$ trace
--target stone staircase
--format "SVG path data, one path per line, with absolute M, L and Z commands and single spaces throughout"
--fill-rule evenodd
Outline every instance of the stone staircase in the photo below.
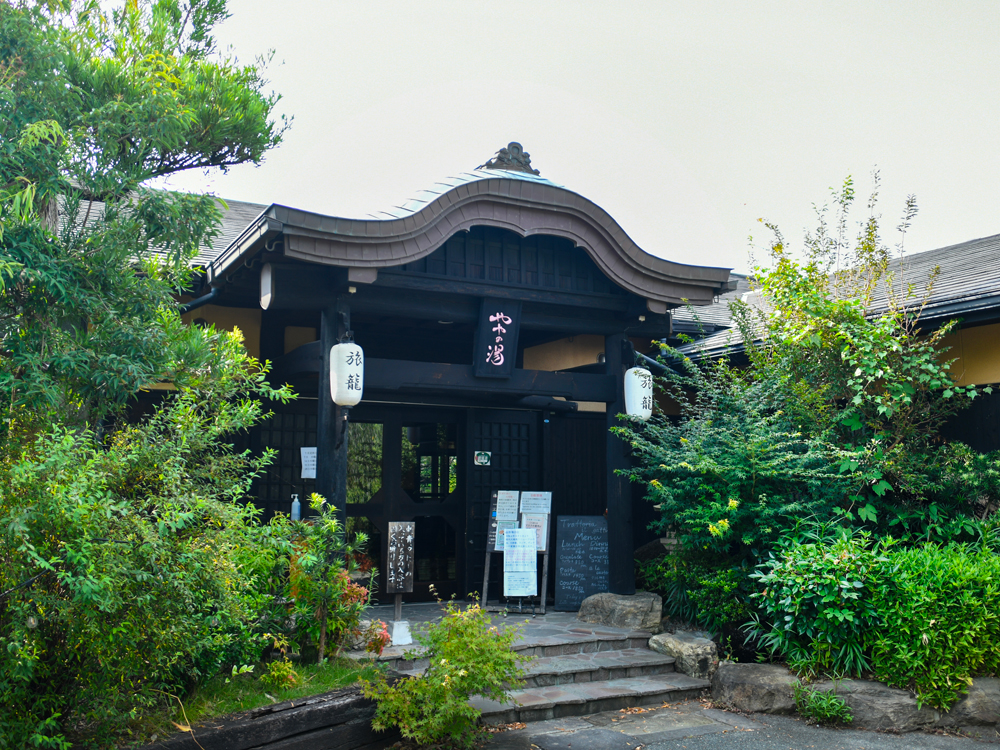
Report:
M 472 699 L 472 704 L 482 712 L 483 721 L 492 724 L 540 721 L 640 706 L 650 706 L 696 697 L 711 686 L 707 680 L 693 678 L 675 671 L 675 659 L 649 650 L 647 644 L 650 634 L 610 629 L 605 631 L 591 627 L 571 628 L 561 634 L 538 637 L 524 636 L 514 645 L 514 650 L 525 657 L 534 657 L 526 666 L 527 674 L 523 686 L 512 693 L 510 702 L 503 703 L 479 698 Z M 407 649 L 389 648 L 379 660 L 404 675 L 418 674 L 428 667 L 426 659 L 404 660 L 401 653 Z

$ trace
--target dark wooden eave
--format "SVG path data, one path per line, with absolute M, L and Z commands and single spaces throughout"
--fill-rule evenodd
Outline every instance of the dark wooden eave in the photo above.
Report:
M 639 248 L 606 211 L 580 195 L 539 177 L 495 170 L 482 170 L 447 180 L 425 200 L 415 200 L 376 218 L 352 219 L 327 216 L 275 204 L 268 208 L 207 267 L 210 282 L 224 278 L 281 234 L 284 257 L 346 269 L 361 282 L 373 280 L 379 271 L 425 258 L 456 233 L 477 226 L 491 226 L 510 230 L 523 237 L 538 234 L 567 238 L 584 251 L 614 284 L 646 300 L 649 311 L 660 313 L 686 302 L 696 305 L 707 304 L 730 288 L 729 269 L 681 264 L 653 256 Z

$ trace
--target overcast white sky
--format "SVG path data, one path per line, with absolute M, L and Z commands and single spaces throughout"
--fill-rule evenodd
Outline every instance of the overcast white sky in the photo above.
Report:
M 262 203 L 281 203 L 338 216 L 358 216 L 400 203 L 438 179 L 478 166 L 513 139 L 521 142 L 542 174 L 606 208 L 638 244 L 649 252 L 678 261 L 747 269 L 748 235 L 764 240 L 760 217 L 777 222 L 791 240 L 813 225 L 811 207 L 852 174 L 864 199 L 875 166 L 882 172 L 881 211 L 887 231 L 896 226 L 907 193 L 915 193 L 921 210 L 905 242 L 908 251 L 922 251 L 1000 232 L 1000 0 L 812 2 L 441 2 L 410 3 L 230 0 L 231 18 L 218 29 L 218 38 L 244 60 L 274 48 L 269 78 L 294 126 L 261 167 L 239 167 L 224 175 L 185 174 L 168 185 Z

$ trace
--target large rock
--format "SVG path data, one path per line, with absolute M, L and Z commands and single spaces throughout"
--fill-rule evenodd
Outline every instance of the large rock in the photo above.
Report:
M 614 627 L 655 633 L 659 632 L 662 613 L 662 599 L 658 594 L 640 591 L 633 595 L 620 595 L 608 593 L 595 594 L 583 600 L 577 618 L 586 622 L 601 624 Z
M 990 726 L 1000 723 L 1000 679 L 994 678 L 975 678 L 967 694 L 947 712 L 943 714 L 937 726 L 952 727 Z
M 941 718 L 940 712 L 928 707 L 918 709 L 916 700 L 909 691 L 890 687 L 882 683 L 870 681 L 845 679 L 834 682 L 822 681 L 811 686 L 818 691 L 835 691 L 850 708 L 853 718 L 851 727 L 905 733 L 932 726 Z
M 795 710 L 794 692 L 792 687 L 797 681 L 797 677 L 786 668 L 778 665 L 764 664 L 746 664 L 726 662 L 720 664 L 712 679 L 712 696 L 714 700 L 748 713 L 792 714 Z
M 713 640 L 692 632 L 678 631 L 674 633 L 663 633 L 653 636 L 649 641 L 649 648 L 659 653 L 676 658 L 675 669 L 692 677 L 703 679 L 711 679 L 718 667 L 717 647 Z

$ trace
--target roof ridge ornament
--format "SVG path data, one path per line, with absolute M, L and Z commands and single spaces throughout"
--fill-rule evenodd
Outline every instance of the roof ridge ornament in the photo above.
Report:
M 517 142 L 510 142 L 506 148 L 502 148 L 497 152 L 495 158 L 475 169 L 493 169 L 523 172 L 539 176 L 539 171 L 531 167 L 530 154 L 524 151 L 522 145 Z

